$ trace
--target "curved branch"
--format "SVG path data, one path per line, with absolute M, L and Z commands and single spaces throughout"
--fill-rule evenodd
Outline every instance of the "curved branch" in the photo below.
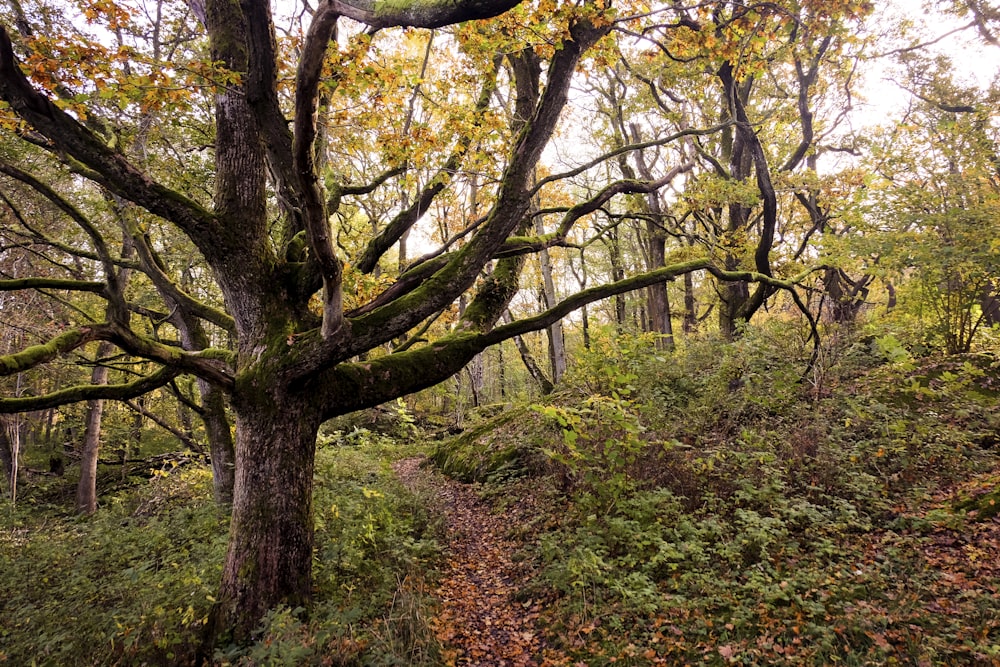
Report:
M 679 175 L 694 168 L 694 163 L 689 162 L 670 169 L 661 179 L 646 181 L 630 179 L 615 182 L 607 186 L 590 199 L 567 209 L 556 232 L 536 237 L 509 237 L 494 257 L 498 258 L 539 251 L 556 246 L 577 247 L 566 242 L 567 235 L 577 221 L 584 216 L 599 210 L 612 198 L 619 194 L 649 194 L 668 184 Z
M 343 267 L 333 248 L 327 216 L 327 209 L 318 175 L 315 151 L 319 87 L 327 46 L 335 34 L 338 15 L 328 0 L 321 4 L 313 18 L 306 36 L 296 78 L 295 115 L 293 139 L 293 161 L 302 199 L 303 222 L 310 248 L 323 280 L 323 318 L 321 332 L 324 340 L 331 338 L 342 329 L 344 323 L 342 285 Z M 335 209 L 341 195 L 338 189 L 331 198 Z
M 214 324 L 231 333 L 235 333 L 235 321 L 231 316 L 196 299 L 180 288 L 174 282 L 163 270 L 154 251 L 146 237 L 134 230 L 130 230 L 135 247 L 142 261 L 142 269 L 161 293 L 184 308 L 192 314 Z
M 377 29 L 392 27 L 436 28 L 466 21 L 496 17 L 520 4 L 521 0 L 407 0 L 399 3 L 389 0 L 322 0 L 317 14 L 327 9 Z
M 467 330 L 459 330 L 425 346 L 361 362 L 341 364 L 331 369 L 325 379 L 325 387 L 329 389 L 326 418 L 379 404 L 398 394 L 399 390 L 415 391 L 433 386 L 457 372 L 474 356 L 490 346 L 519 335 L 543 329 L 581 307 L 602 299 L 640 289 L 696 271 L 705 270 L 720 280 L 732 282 L 757 282 L 790 292 L 795 303 L 808 318 L 814 339 L 813 364 L 818 350 L 818 335 L 815 320 L 795 290 L 796 285 L 807 277 L 811 271 L 786 280 L 751 271 L 726 271 L 715 266 L 709 258 L 699 258 L 582 291 L 567 298 L 539 315 L 499 326 L 486 333 L 472 333 Z
M 233 352 L 213 348 L 191 353 L 141 336 L 124 328 L 105 323 L 97 325 L 80 327 L 63 333 L 45 342 L 8 355 L 0 356 L 0 376 L 7 376 L 31 369 L 68 353 L 90 342 L 101 340 L 113 342 L 129 354 L 158 362 L 176 369 L 177 373 L 188 372 L 226 389 L 231 389 L 234 383 L 232 376 L 219 366 L 219 362 L 228 363 L 233 362 Z
M 802 137 L 800 142 L 793 153 L 779 171 L 791 171 L 800 163 L 813 143 L 814 135 L 814 119 L 813 114 L 809 107 L 809 89 L 814 84 L 817 77 L 820 62 L 832 43 L 833 36 L 828 34 L 820 44 L 808 70 L 804 70 L 801 60 L 796 59 L 795 65 L 799 86 L 798 98 L 797 102 L 800 120 Z
M 10 279 L 0 280 L 0 292 L 34 289 L 53 289 L 90 292 L 105 295 L 106 286 L 105 282 L 52 278 L 30 277 L 32 278 Z
M 106 339 L 110 334 L 110 328 L 104 325 L 82 327 L 65 332 L 44 343 L 31 346 L 21 351 L 0 357 L 0 376 L 8 376 L 28 370 L 66 354 L 92 341 Z
M 20 238 L 28 239 L 33 244 L 42 244 L 76 258 L 93 260 L 100 262 L 101 258 L 97 253 L 81 249 L 56 240 L 47 235 L 36 226 L 28 222 L 22 213 L 6 193 L 0 190 L 0 200 L 9 208 L 11 213 L 27 233 L 21 232 L 13 232 Z M 18 246 L 28 250 L 39 256 L 47 262 L 73 273 L 73 270 L 36 250 L 31 249 L 28 243 Z M 130 269 L 139 268 L 138 264 L 119 257 L 112 260 L 117 267 Z
M 485 222 L 467 244 L 455 253 L 447 264 L 419 288 L 385 307 L 379 308 L 353 321 L 355 338 L 348 344 L 352 353 L 362 352 L 374 337 L 386 340 L 399 335 L 416 325 L 452 301 L 475 281 L 481 270 L 507 238 L 523 221 L 531 202 L 530 184 L 534 178 L 536 165 L 555 128 L 566 102 L 573 75 L 583 53 L 610 31 L 610 26 L 596 27 L 584 20 L 571 25 L 569 36 L 550 62 L 546 87 L 530 121 L 526 123 L 517 136 L 493 206 Z
M 520 320 L 500 326 L 482 336 L 488 346 L 519 335 L 540 330 L 551 325 L 577 309 L 599 300 L 644 288 L 657 283 L 671 281 L 680 275 L 700 270 L 708 270 L 714 266 L 709 258 L 701 258 L 677 264 L 615 282 L 587 289 L 568 297 L 551 308 L 533 317 Z
M 219 364 L 232 364 L 236 355 L 230 351 L 217 348 L 210 348 L 193 352 L 189 352 L 175 346 L 167 345 L 140 335 L 130 330 L 118 327 L 112 330 L 107 339 L 113 342 L 130 354 L 157 362 L 176 368 L 180 372 L 190 373 L 224 389 L 231 390 L 235 384 L 233 376 L 223 368 Z
M 342 185 L 339 190 L 341 196 L 360 195 L 369 194 L 391 178 L 406 173 L 407 167 L 403 165 L 388 170 L 378 176 L 370 183 L 363 185 Z
M 92 170 L 88 175 L 110 191 L 121 197 L 137 204 L 177 225 L 203 252 L 217 244 L 218 228 L 214 215 L 192 200 L 154 181 L 134 166 L 119 152 L 109 147 L 96 135 L 59 108 L 47 97 L 36 90 L 21 71 L 7 29 L 0 25 L 0 97 L 8 103 L 16 114 L 55 144 L 57 148 Z
M 0 159 L 0 172 L 28 186 L 43 196 L 76 223 L 90 239 L 102 264 L 107 282 L 107 294 L 120 316 L 124 308 L 124 298 L 121 292 L 121 286 L 116 278 L 115 264 L 113 260 L 102 235 L 86 217 L 72 204 L 53 189 L 26 172 Z
M 706 129 L 697 129 L 691 128 L 682 130 L 666 137 L 645 142 L 631 144 L 615 149 L 569 171 L 549 176 L 538 181 L 532 189 L 532 195 L 536 194 L 543 187 L 552 182 L 576 176 L 602 163 L 626 153 L 664 145 L 685 137 L 694 136 L 705 136 L 716 133 L 729 126 L 734 125 L 733 121 L 726 122 Z
M 0 399 L 0 414 L 20 413 L 58 407 L 74 403 L 91 400 L 117 400 L 126 401 L 150 392 L 165 385 L 183 372 L 179 368 L 164 367 L 152 375 L 129 383 L 114 385 L 79 385 L 36 397 L 4 398 Z

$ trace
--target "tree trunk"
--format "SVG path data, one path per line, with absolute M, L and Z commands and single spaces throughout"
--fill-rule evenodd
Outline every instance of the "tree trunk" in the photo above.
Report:
M 13 418 L 5 415 L 0 421 L 0 463 L 2 463 L 4 480 L 8 485 L 9 497 L 13 498 L 16 485 L 14 459 L 14 450 L 7 426 L 7 420 Z
M 232 503 L 235 478 L 234 443 L 229 421 L 226 414 L 225 397 L 223 391 L 207 382 L 199 379 L 198 384 L 201 395 L 203 411 L 201 417 L 206 430 L 213 473 L 213 495 L 217 503 L 227 505 Z
M 535 360 L 527 344 L 521 336 L 514 336 L 513 341 L 518 351 L 524 365 L 529 374 L 538 386 L 542 395 L 548 395 L 553 391 L 554 385 L 546 376 Z M 509 311 L 506 311 L 503 316 L 503 320 L 508 323 L 513 319 Z
M 684 334 L 693 334 L 697 329 L 698 323 L 696 310 L 697 306 L 694 293 L 694 288 L 693 277 L 691 273 L 685 273 L 683 280 L 684 288 L 684 307 L 683 328 Z
M 76 509 L 79 514 L 89 515 L 95 513 L 97 505 L 96 480 L 104 401 L 99 399 L 87 401 L 84 436 L 80 452 L 80 477 L 77 489 Z M 111 343 L 103 342 L 98 346 L 97 357 L 98 364 L 92 370 L 91 385 L 107 385 L 109 368 L 100 364 L 100 360 L 113 352 L 115 348 Z
M 647 194 L 644 200 L 644 210 L 650 217 L 646 222 L 643 242 L 647 269 L 653 271 L 666 267 L 666 233 L 663 227 L 665 219 L 659 193 L 654 191 Z M 672 326 L 672 317 L 667 289 L 667 282 L 650 285 L 647 289 L 647 315 L 646 324 L 649 331 L 658 334 L 655 343 L 658 350 L 673 351 L 675 344 Z M 642 178 L 648 181 L 654 180 L 652 171 L 641 150 L 635 153 L 636 166 Z M 630 127 L 633 142 L 638 143 L 642 141 L 641 133 L 637 125 L 633 123 Z M 634 174 L 625 161 L 621 161 L 623 174 L 627 178 L 634 178 Z M 637 227 L 637 233 L 641 233 Z
M 566 370 L 566 357 L 562 321 L 558 320 L 546 329 L 548 340 L 551 373 L 553 385 L 559 384 Z M 554 307 L 557 299 L 550 257 L 547 249 L 542 249 L 539 254 L 540 266 L 543 280 L 542 289 L 543 304 L 545 309 Z M 535 221 L 535 230 L 541 236 L 545 232 L 540 216 Z
M 610 230 L 607 236 L 610 254 L 610 262 L 611 266 L 612 280 L 617 282 L 624 279 L 624 273 L 622 253 L 619 231 L 617 227 Z M 623 334 L 625 329 L 626 317 L 626 302 L 624 294 L 619 294 L 614 296 L 615 318 L 616 326 L 618 334 Z
M 231 634 L 232 639 L 242 641 L 250 635 L 266 611 L 280 603 L 290 607 L 307 606 L 311 596 L 311 575 L 313 552 L 313 527 L 312 500 L 315 442 L 321 420 L 319 410 L 304 396 L 276 389 L 251 400 L 234 398 L 237 425 L 235 478 L 229 544 L 223 571 L 220 595 L 209 629 L 209 638 Z
M 672 326 L 672 320 L 666 282 L 653 285 L 647 288 L 648 324 L 650 331 L 659 334 L 656 341 L 656 347 L 661 350 L 672 351 L 675 345 Z M 659 241 L 660 249 L 659 266 L 650 266 L 650 269 L 662 268 L 665 264 L 662 241 Z M 657 243 L 657 239 L 650 239 L 651 244 Z
M 750 298 L 749 284 L 743 281 L 720 284 L 719 289 L 720 296 L 719 311 L 719 323 L 720 331 L 726 340 L 731 341 L 736 338 L 740 322 L 745 322 L 745 318 L 741 316 L 741 305 L 746 303 Z M 726 261 L 726 269 L 733 271 L 738 270 L 738 262 L 732 262 Z
M 980 306 L 983 312 L 984 322 L 987 326 L 992 326 L 1000 323 L 1000 299 L 997 295 L 997 290 L 994 281 L 989 281 L 984 286 L 981 292 L 980 301 Z
M 553 384 L 545 375 L 535 360 L 523 338 L 516 335 L 513 339 L 522 360 L 530 375 L 538 385 L 542 395 L 549 395 L 553 390 Z
M 484 365 L 482 355 L 476 355 L 469 363 L 466 367 L 469 377 L 470 383 L 470 388 L 473 400 L 473 407 L 480 407 L 483 403 L 483 397 L 485 385 L 484 380 Z

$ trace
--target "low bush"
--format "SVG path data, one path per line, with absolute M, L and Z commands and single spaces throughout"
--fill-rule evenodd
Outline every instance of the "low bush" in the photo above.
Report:
M 101 507 L 93 517 L 77 518 L 53 504 L 6 507 L 0 538 L 0 662 L 18 665 L 193 665 L 219 582 L 227 537 L 228 516 L 212 503 L 210 469 L 192 465 L 156 475 L 151 481 L 103 498 Z M 405 452 L 389 437 L 356 431 L 349 437 L 330 436 L 317 452 L 315 497 L 316 527 L 316 602 L 307 618 L 302 609 L 274 609 L 266 616 L 253 645 L 219 647 L 214 659 L 218 665 L 436 665 L 436 642 L 425 624 L 423 572 L 438 553 L 434 527 L 420 500 L 401 487 L 389 467 L 389 461 Z

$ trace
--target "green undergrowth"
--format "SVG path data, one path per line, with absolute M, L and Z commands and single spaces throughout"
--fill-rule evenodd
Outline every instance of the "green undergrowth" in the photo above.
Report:
M 990 516 L 996 498 L 985 480 L 967 500 L 958 484 L 971 479 L 997 479 L 997 360 L 991 355 L 916 360 L 890 339 L 835 340 L 826 344 L 817 367 L 807 371 L 808 343 L 777 324 L 747 332 L 734 344 L 702 339 L 667 357 L 642 341 L 598 341 L 561 394 L 531 408 L 536 418 L 499 419 L 448 444 L 453 459 L 514 440 L 535 448 L 521 459 L 545 463 L 528 470 L 541 496 L 564 495 L 535 525 L 525 557 L 535 564 L 536 577 L 519 595 L 551 602 L 544 623 L 550 644 L 570 657 L 570 664 L 774 664 L 988 664 L 1000 661 L 1000 569 L 977 565 L 1000 551 L 987 524 L 973 522 Z M 502 481 L 486 485 L 489 497 L 504 498 Z M 475 469 L 478 480 L 493 480 L 490 468 Z
M 16 508 L 3 507 L 0 544 L 0 665 L 191 665 L 219 583 L 226 542 L 227 516 L 212 503 L 210 470 L 202 466 L 185 466 L 112 496 L 101 497 L 101 507 L 93 517 L 78 519 L 53 503 L 51 489 L 43 505 L 34 504 L 29 494 Z M 317 454 L 314 506 L 316 516 L 315 603 L 308 617 L 302 609 L 274 609 L 266 618 L 253 645 L 219 648 L 213 663 L 219 665 L 436 665 L 436 644 L 425 622 L 426 595 L 422 576 L 438 553 L 434 525 L 419 499 L 401 487 L 389 467 L 389 461 L 414 452 L 385 436 L 357 429 L 323 438 Z

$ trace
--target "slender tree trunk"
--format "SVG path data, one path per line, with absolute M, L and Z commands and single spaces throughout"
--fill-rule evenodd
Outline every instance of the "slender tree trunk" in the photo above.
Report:
M 7 420 L 13 418 L 5 414 L 0 421 L 0 463 L 2 463 L 4 480 L 8 487 L 8 496 L 13 500 L 15 496 L 16 482 L 15 478 L 14 451 L 13 443 L 7 425 Z
M 560 382 L 566 370 L 566 357 L 562 321 L 558 320 L 546 329 L 548 340 L 548 345 L 552 383 L 554 385 Z M 555 306 L 557 299 L 553 276 L 551 261 L 547 250 L 543 249 L 539 254 L 540 266 L 543 280 L 542 289 L 543 305 L 546 310 Z M 536 232 L 540 235 L 545 233 L 540 216 L 535 221 Z
M 666 266 L 666 233 L 663 227 L 665 218 L 659 192 L 651 192 L 646 195 L 644 202 L 645 211 L 651 218 L 646 221 L 644 238 L 640 240 L 644 247 L 647 270 L 654 271 Z M 659 334 L 655 343 L 658 350 L 673 351 L 675 344 L 672 326 L 672 316 L 666 282 L 647 287 L 647 327 L 650 332 Z M 636 166 L 643 179 L 650 181 L 655 177 L 641 150 L 635 153 Z M 632 124 L 630 128 L 632 139 L 636 144 L 642 141 L 640 130 L 636 124 Z M 626 162 L 622 160 L 622 171 L 625 178 L 634 177 Z
M 497 371 L 497 375 L 499 390 L 499 395 L 501 400 L 506 399 L 507 393 L 507 388 L 506 386 L 507 380 L 505 368 L 504 349 L 504 345 L 501 344 L 496 347 L 498 360 Z
M 546 395 L 552 392 L 554 388 L 553 384 L 546 376 L 544 372 L 539 366 L 531 352 L 527 344 L 521 336 L 514 336 L 513 341 L 518 351 L 524 365 L 529 374 L 538 386 L 542 395 Z M 509 310 L 503 314 L 503 320 L 508 323 L 513 320 Z
M 672 319 L 666 283 L 658 283 L 647 288 L 648 320 L 650 331 L 659 334 L 656 343 L 657 349 L 672 351 L 675 345 L 672 326 Z M 650 269 L 662 268 L 663 264 L 659 266 L 651 266 Z
M 80 477 L 77 489 L 76 507 L 77 513 L 88 515 L 95 512 L 97 505 L 96 480 L 104 401 L 99 399 L 87 401 L 84 436 L 80 451 Z M 108 380 L 108 368 L 98 363 L 92 371 L 91 385 L 106 385 Z M 103 342 L 98 345 L 97 358 L 98 362 L 115 350 L 113 343 Z
M 624 273 L 620 235 L 618 229 L 614 228 L 608 234 L 612 280 L 617 282 L 624 279 Z M 626 310 L 626 302 L 624 293 L 614 296 L 615 316 L 617 331 L 620 334 L 624 333 L 627 315 Z
M 683 278 L 684 292 L 684 307 L 683 328 L 684 334 L 689 334 L 694 333 L 697 329 L 698 323 L 696 310 L 697 306 L 694 293 L 694 288 L 693 277 L 691 273 L 685 273 Z
M 982 288 L 980 299 L 980 306 L 982 310 L 984 318 L 984 323 L 988 326 L 992 326 L 996 324 L 1000 324 L 1000 299 L 997 294 L 997 289 L 994 281 L 989 281 Z
M 542 394 L 546 395 L 552 392 L 553 388 L 553 384 L 546 376 L 535 360 L 523 338 L 519 336 L 515 336 L 513 340 L 518 350 L 522 360 L 529 374 L 537 383 Z
M 225 396 L 222 390 L 199 379 L 198 384 L 201 395 L 203 411 L 201 416 L 205 427 L 213 473 L 213 495 L 217 503 L 227 505 L 232 503 L 235 480 L 235 449 L 229 420 L 226 414 Z
M 469 363 L 465 369 L 469 376 L 470 384 L 470 389 L 473 401 L 473 407 L 480 407 L 483 401 L 484 379 L 484 368 L 482 355 L 476 355 Z

